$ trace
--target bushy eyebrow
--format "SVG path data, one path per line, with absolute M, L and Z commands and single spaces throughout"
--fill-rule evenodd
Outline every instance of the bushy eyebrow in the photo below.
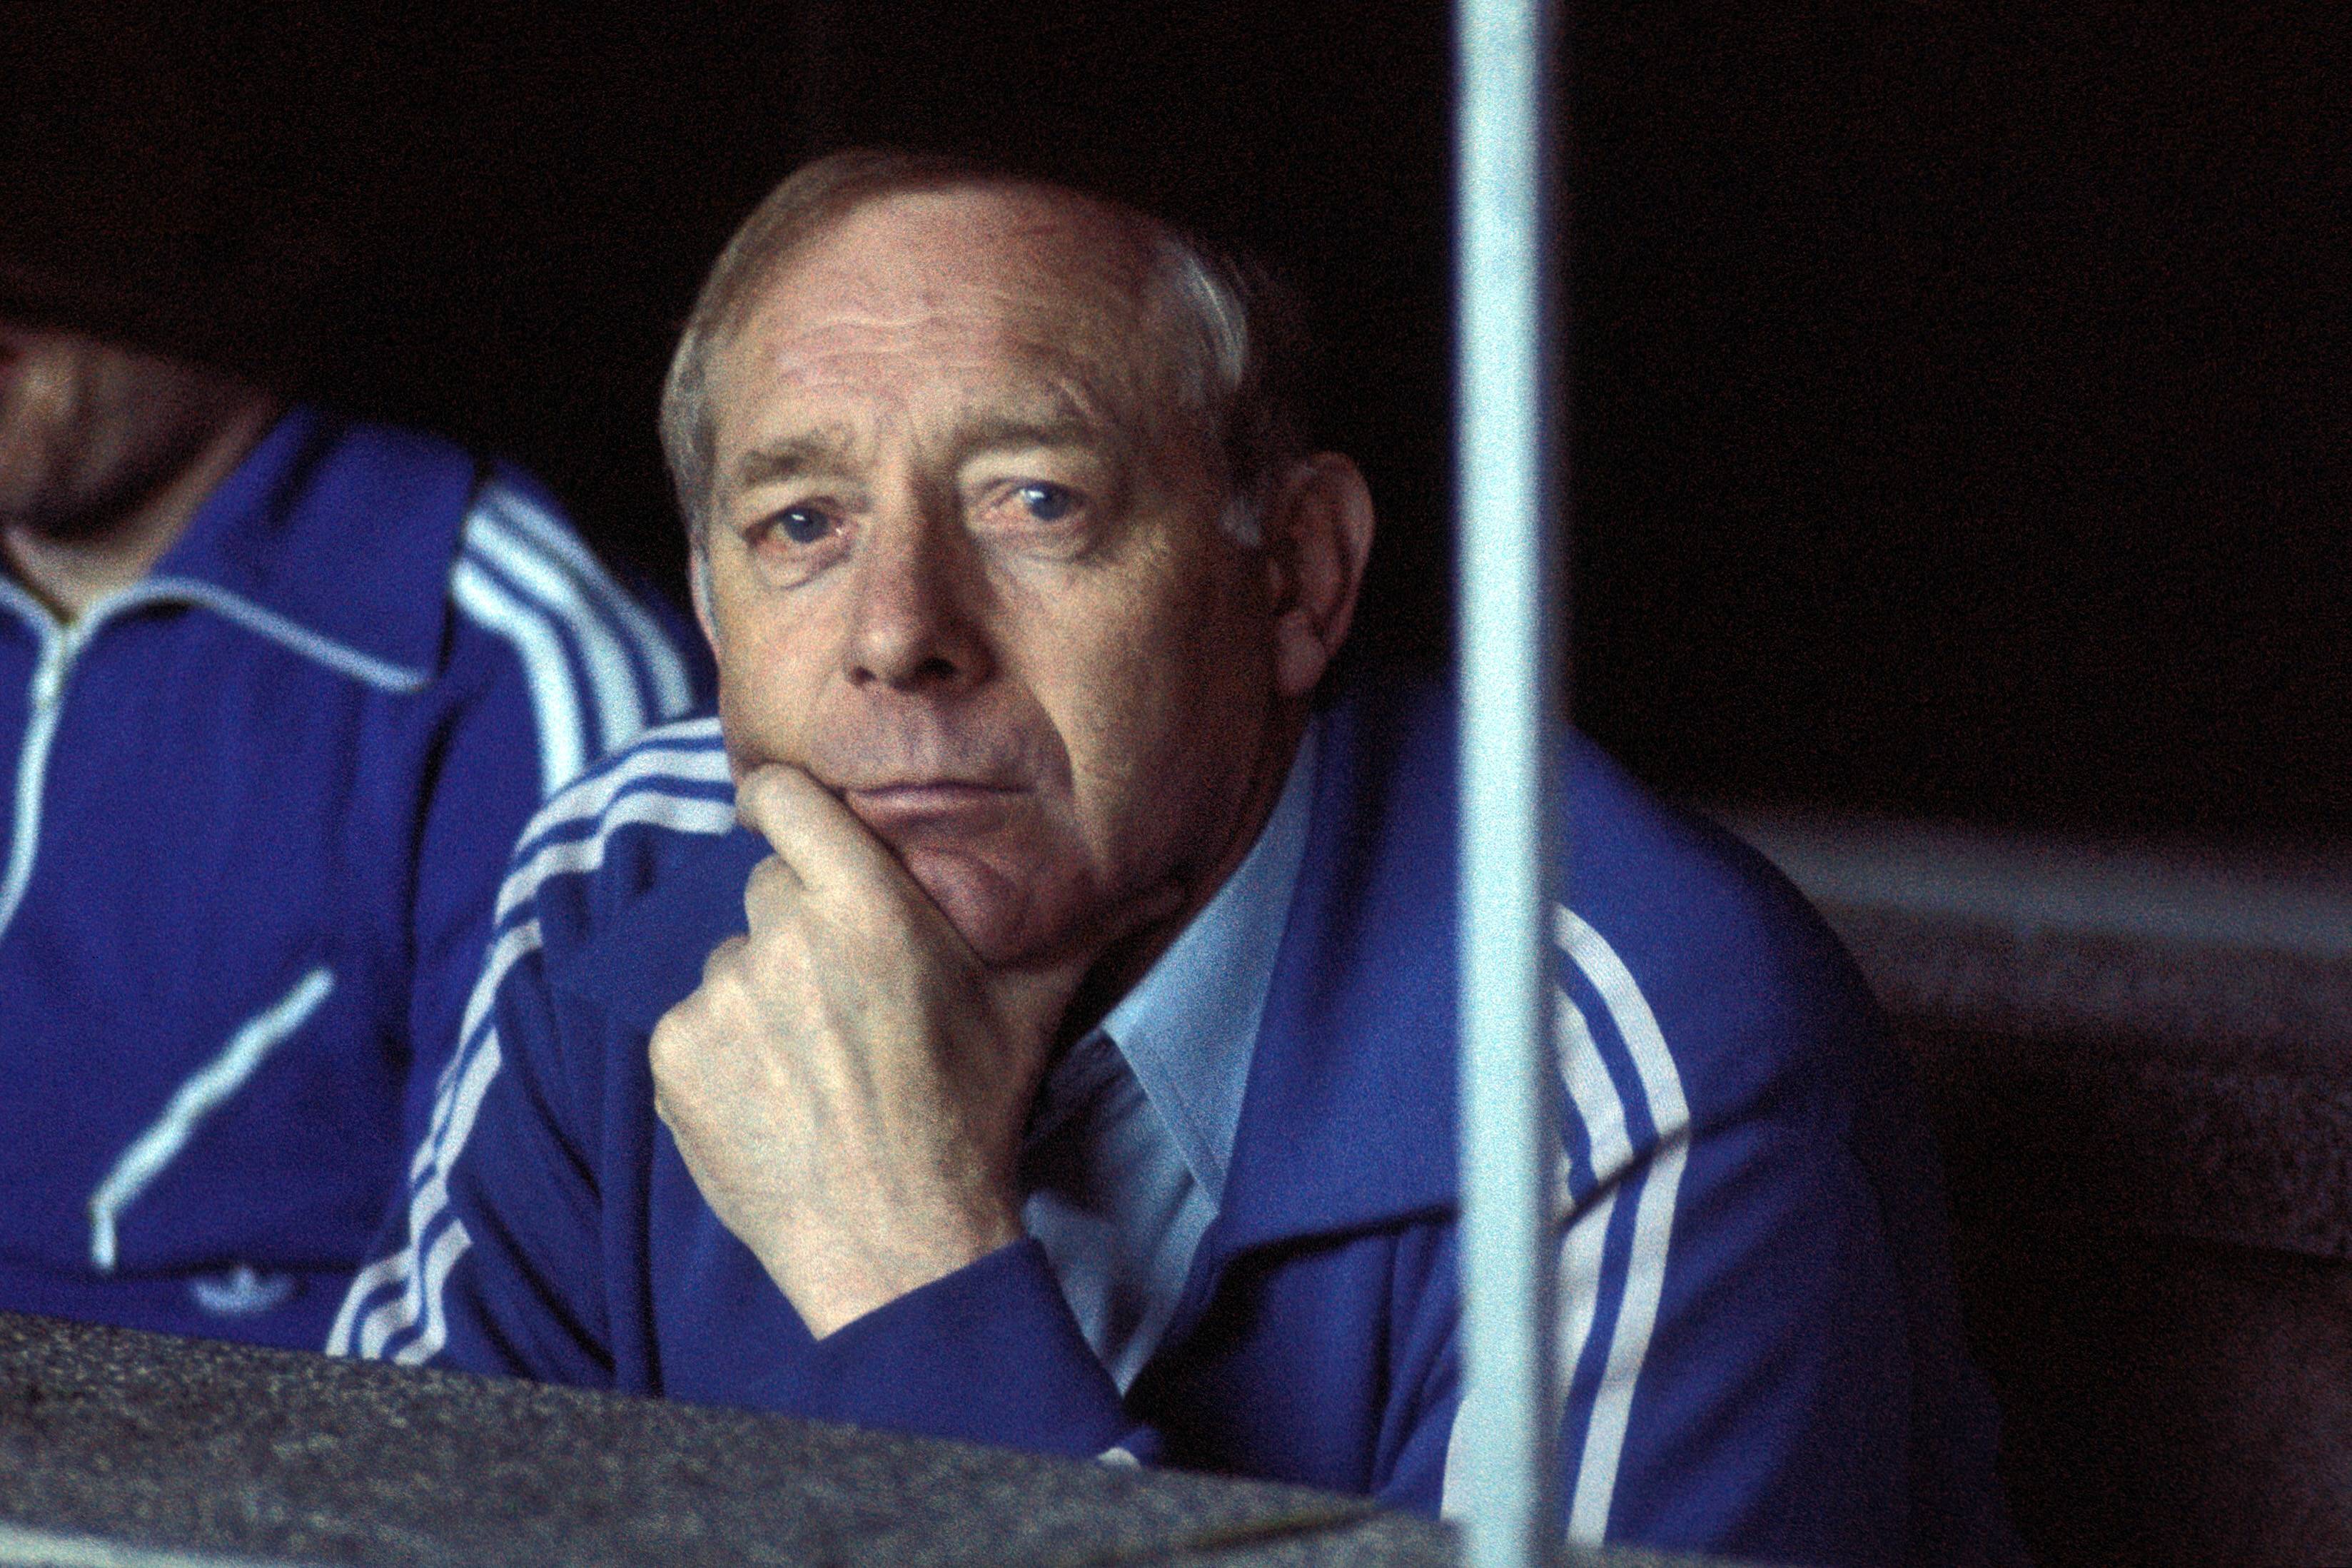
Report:
M 854 465 L 852 445 L 842 433 L 822 432 L 783 439 L 745 451 L 736 462 L 732 476 L 735 487 L 740 489 L 765 483 L 782 482 L 813 473 L 845 473 Z
M 954 462 L 961 463 L 982 454 L 1023 449 L 1088 449 L 1122 463 L 1132 455 L 1133 437 L 1115 423 L 1092 415 L 1071 400 L 1057 395 L 1033 407 L 972 409 L 951 420 L 942 434 L 950 442 Z M 850 430 L 835 426 L 786 435 L 742 452 L 728 474 L 735 491 L 816 476 L 848 477 L 858 474 L 865 455 Z
M 1119 444 L 1114 433 L 1099 423 L 1073 413 L 1058 413 L 1037 417 L 985 413 L 958 424 L 955 447 L 966 456 L 981 453 L 1024 448 L 1114 447 Z

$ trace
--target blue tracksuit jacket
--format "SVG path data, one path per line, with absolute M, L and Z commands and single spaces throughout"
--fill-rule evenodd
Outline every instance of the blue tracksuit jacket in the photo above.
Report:
M 65 625 L 0 573 L 0 1307 L 280 1344 L 315 1346 L 400 1186 L 401 1157 L 418 1139 L 487 940 L 489 909 L 516 834 L 546 797 L 604 752 L 688 707 L 703 680 L 672 632 L 615 587 L 530 483 L 434 439 L 295 410 L 215 491 L 150 576 Z
M 1013 1245 L 814 1342 L 757 1262 L 706 1207 L 652 1106 L 646 1043 L 657 1018 L 696 986 L 709 948 L 741 929 L 744 880 L 767 846 L 737 826 L 715 722 L 659 731 L 555 801 L 527 832 L 502 894 L 491 956 L 386 1256 L 362 1273 L 337 1322 L 331 1348 L 1081 1455 L 1107 1453 L 1334 1488 L 1434 1512 L 1467 1480 L 1448 1461 L 1453 1434 L 1478 1418 L 1459 1405 L 1454 1079 L 1454 733 L 1445 702 L 1357 695 L 1327 714 L 1310 836 L 1256 1047 L 1223 1199 L 1160 1349 L 1124 1399 L 1087 1348 L 1035 1241 Z M 1993 1476 L 1993 1415 L 1959 1343 L 1933 1152 L 1908 1081 L 1843 953 L 1793 892 L 1736 842 L 1658 804 L 1586 743 L 1573 741 L 1565 775 L 1574 890 L 1559 919 L 1570 1218 L 1563 1225 L 1564 1500 L 1570 1533 L 1809 1563 L 2006 1561 L 2012 1549 Z

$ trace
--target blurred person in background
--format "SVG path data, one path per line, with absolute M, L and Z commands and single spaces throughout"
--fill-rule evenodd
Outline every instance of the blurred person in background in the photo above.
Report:
M 254 133 L 264 98 L 287 87 L 257 68 L 247 99 L 213 92 L 186 41 L 108 11 L 27 48 L 0 158 L 0 1308 L 285 1345 L 316 1346 L 418 1139 L 483 952 L 499 874 L 530 813 L 599 755 L 691 708 L 704 678 L 666 616 L 622 590 L 527 476 L 427 434 L 347 419 L 299 400 L 365 200 L 322 165 L 279 158 L 293 141 Z

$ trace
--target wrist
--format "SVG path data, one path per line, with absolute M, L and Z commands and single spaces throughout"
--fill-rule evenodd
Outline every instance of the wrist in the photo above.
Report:
M 801 1317 L 813 1337 L 821 1339 L 858 1320 L 1025 1239 L 1017 1213 L 1008 1205 L 887 1239 L 868 1235 L 850 1246 L 817 1249 L 814 1256 L 801 1248 L 782 1248 L 761 1254 L 762 1265 Z

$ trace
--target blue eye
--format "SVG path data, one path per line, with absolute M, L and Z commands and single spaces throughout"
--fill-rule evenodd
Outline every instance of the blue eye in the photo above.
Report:
M 1047 483 L 1034 483 L 1022 486 L 1016 492 L 1034 518 L 1047 523 L 1062 520 L 1077 508 L 1078 499 L 1075 493 L 1060 486 Z
M 834 519 L 824 511 L 806 506 L 795 506 L 776 514 L 772 520 L 774 527 L 794 544 L 810 544 L 821 539 L 834 529 Z

